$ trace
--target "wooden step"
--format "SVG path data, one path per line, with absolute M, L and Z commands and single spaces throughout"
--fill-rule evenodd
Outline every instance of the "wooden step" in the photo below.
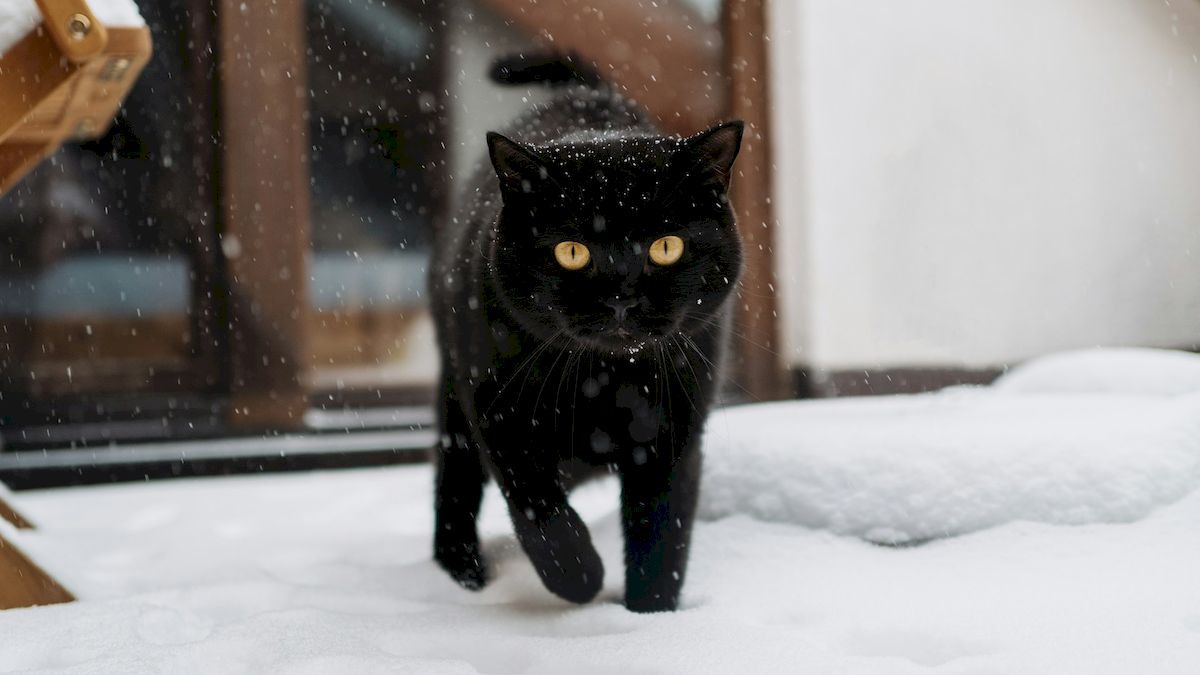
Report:
M 0 610 L 40 605 L 55 604 L 73 601 L 74 596 L 19 549 L 11 539 L 4 536 L 5 525 L 0 522 Z M 20 530 L 33 530 L 33 523 L 12 505 L 11 493 L 0 483 L 0 520 Z
M 5 537 L 0 536 L 0 610 L 72 602 L 75 597 Z
M 33 524 L 11 505 L 2 491 L 0 491 L 0 518 L 8 522 L 19 529 L 33 529 Z

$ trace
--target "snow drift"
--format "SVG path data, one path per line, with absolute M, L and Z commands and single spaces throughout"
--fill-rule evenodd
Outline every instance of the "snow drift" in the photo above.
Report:
M 1180 351 L 1126 348 L 1122 349 L 1102 349 L 1066 352 L 1035 359 L 1005 375 L 993 385 L 995 389 L 1008 393 L 1103 393 L 1158 396 L 1174 396 L 1191 393 L 1200 393 L 1200 356 Z
M 1153 350 L 1099 350 L 1051 356 L 1015 370 L 990 387 L 953 389 L 926 395 L 777 403 L 730 408 L 712 415 L 707 428 L 705 480 L 702 493 L 702 517 L 713 519 L 740 513 L 764 520 L 793 523 L 884 543 L 903 543 L 966 533 L 1018 520 L 1074 525 L 1098 522 L 1130 522 L 1186 495 L 1200 483 L 1200 356 Z

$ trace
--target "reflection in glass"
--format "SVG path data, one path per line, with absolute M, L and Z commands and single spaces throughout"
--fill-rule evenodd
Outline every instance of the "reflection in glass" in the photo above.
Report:
M 311 295 L 314 323 L 309 333 L 317 388 L 354 384 L 423 384 L 432 378 L 429 331 L 422 296 L 425 268 L 435 215 L 443 210 L 446 134 L 439 95 L 444 71 L 441 10 L 416 2 L 378 4 L 341 0 L 309 1 L 308 42 L 312 157 L 312 232 Z

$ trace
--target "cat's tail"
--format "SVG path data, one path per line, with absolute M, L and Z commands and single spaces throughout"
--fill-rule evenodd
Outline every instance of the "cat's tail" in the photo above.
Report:
M 538 83 L 553 86 L 580 85 L 592 88 L 599 88 L 605 86 L 605 82 L 596 69 L 576 54 L 555 52 L 532 52 L 500 57 L 493 63 L 490 78 L 497 83 L 511 85 L 521 85 Z

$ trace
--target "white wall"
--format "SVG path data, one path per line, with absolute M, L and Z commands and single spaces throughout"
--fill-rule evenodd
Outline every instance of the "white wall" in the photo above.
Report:
M 450 150 L 450 173 L 456 183 L 451 194 L 460 195 L 473 171 L 486 157 L 486 131 L 501 130 L 533 103 L 549 96 L 549 90 L 542 86 L 524 87 L 500 86 L 491 81 L 488 74 L 496 58 L 528 51 L 533 44 L 527 36 L 475 1 L 451 3 L 449 58 L 449 100 L 453 144 Z
M 995 365 L 1062 348 L 1098 345 L 1180 345 L 1200 342 L 1200 4 L 1190 0 L 775 0 L 773 48 L 779 272 L 783 281 L 783 317 L 791 362 L 830 369 L 909 365 Z

